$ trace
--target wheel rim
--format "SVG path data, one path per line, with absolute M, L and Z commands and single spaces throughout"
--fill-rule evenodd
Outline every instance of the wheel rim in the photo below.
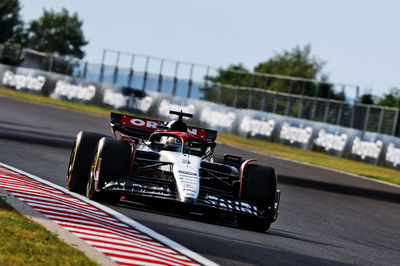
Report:
M 86 191 L 86 195 L 88 198 L 93 197 L 93 194 L 100 191 L 100 189 L 98 189 L 98 185 L 99 181 L 97 180 L 96 182 L 95 176 L 100 174 L 99 171 L 100 171 L 101 163 L 101 158 L 99 158 L 99 153 L 96 153 L 96 155 L 93 161 L 93 163 L 91 167 L 91 170 L 89 175 L 89 179 L 87 185 Z M 96 178 L 99 179 L 99 177 Z
M 93 182 L 94 184 L 94 179 L 92 175 L 92 172 L 89 177 L 89 179 L 87 185 L 86 192 L 86 196 L 90 199 L 93 194 L 94 187 Z
M 67 173 L 67 183 L 69 186 L 71 181 L 72 175 L 72 173 L 75 163 L 77 148 L 76 142 L 75 140 L 73 147 L 70 157 L 69 161 L 69 165 Z

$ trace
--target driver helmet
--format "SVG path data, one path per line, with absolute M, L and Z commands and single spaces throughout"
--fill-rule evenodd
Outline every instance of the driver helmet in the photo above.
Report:
M 180 139 L 179 138 L 170 136 L 170 137 L 167 138 L 165 144 L 165 148 L 172 151 L 180 152 L 182 148 Z

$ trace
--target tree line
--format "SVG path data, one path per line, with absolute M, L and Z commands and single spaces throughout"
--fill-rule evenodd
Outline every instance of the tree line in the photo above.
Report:
M 71 56 L 79 58 L 83 58 L 85 54 L 83 47 L 88 44 L 82 29 L 83 21 L 79 18 L 77 13 L 70 14 L 68 10 L 64 8 L 59 12 L 44 9 L 42 15 L 37 19 L 27 22 L 23 21 L 20 14 L 21 6 L 19 0 L 0 0 L 0 43 L 12 42 L 17 43 L 24 47 L 47 53 L 55 53 L 64 56 Z
M 281 53 L 277 53 L 269 59 L 260 63 L 251 70 L 247 69 L 243 64 L 232 64 L 225 68 L 220 68 L 215 76 L 206 77 L 212 85 L 203 88 L 206 100 L 219 99 L 220 102 L 227 104 L 234 102 L 236 107 L 246 107 L 248 104 L 248 97 L 242 95 L 246 94 L 246 90 L 241 90 L 242 96 L 237 99 L 235 95 L 235 89 L 240 87 L 255 88 L 271 92 L 276 92 L 309 96 L 344 101 L 346 97 L 344 89 L 335 92 L 327 74 L 323 72 L 325 62 L 312 54 L 310 44 L 303 47 L 297 46 L 290 50 L 285 50 Z M 378 97 L 368 93 L 362 95 L 355 101 L 366 104 L 375 104 L 383 106 L 396 107 L 400 107 L 400 89 L 396 87 L 390 89 L 389 93 L 383 95 L 383 97 Z M 274 75 L 301 78 L 290 80 L 291 79 L 276 78 L 269 76 L 270 74 Z M 255 101 L 260 101 L 259 95 L 255 95 Z M 262 75 L 253 75 L 257 73 Z
M 338 92 L 334 91 L 332 86 L 328 80 L 328 76 L 322 72 L 325 62 L 312 55 L 311 50 L 311 45 L 307 45 L 303 47 L 297 46 L 291 50 L 285 50 L 281 53 L 277 53 L 271 58 L 264 62 L 259 63 L 253 70 L 249 70 L 241 64 L 234 64 L 227 67 L 219 69 L 217 75 L 206 78 L 213 84 L 223 84 L 229 86 L 211 86 L 204 89 L 206 99 L 215 99 L 215 97 L 220 97 L 222 102 L 228 102 L 236 96 L 232 94 L 232 88 L 238 87 L 257 88 L 274 92 L 280 92 L 290 94 L 298 94 L 308 96 L 333 99 L 338 100 L 345 100 L 345 96 L 343 91 Z M 296 77 L 299 79 L 285 79 L 262 75 L 263 73 L 268 74 L 291 77 Z M 245 103 L 240 103 L 240 98 L 238 107 L 244 107 Z M 254 76 L 254 72 L 262 74 Z

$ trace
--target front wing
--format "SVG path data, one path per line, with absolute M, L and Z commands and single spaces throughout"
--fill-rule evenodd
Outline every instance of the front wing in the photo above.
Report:
M 261 210 L 251 203 L 239 200 L 227 199 L 217 195 L 205 194 L 200 194 L 198 198 L 190 202 L 180 202 L 175 191 L 171 190 L 169 186 L 141 184 L 128 179 L 118 179 L 111 182 L 107 183 L 103 190 L 106 193 L 116 193 L 135 199 L 158 199 L 178 203 L 188 204 L 192 209 L 201 209 L 205 210 L 210 209 L 227 212 L 235 214 L 254 216 L 270 219 L 272 222 L 276 220 L 278 213 L 280 191 L 277 191 L 276 200 L 273 208 L 267 211 Z

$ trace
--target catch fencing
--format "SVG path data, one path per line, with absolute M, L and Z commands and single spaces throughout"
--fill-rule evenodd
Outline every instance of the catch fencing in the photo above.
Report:
M 101 64 L 91 63 L 73 58 L 51 56 L 24 48 L 22 67 L 34 68 L 56 73 L 65 74 L 75 78 L 81 78 L 92 82 L 107 83 L 123 88 L 131 88 L 148 92 L 152 91 L 190 99 L 200 99 L 236 108 L 263 111 L 274 114 L 324 123 L 395 136 L 400 136 L 400 118 L 399 109 L 359 103 L 359 86 L 348 84 L 318 82 L 314 80 L 276 75 L 235 71 L 229 71 L 240 86 L 213 82 L 211 78 L 218 75 L 220 69 L 210 66 L 118 51 L 104 50 Z

